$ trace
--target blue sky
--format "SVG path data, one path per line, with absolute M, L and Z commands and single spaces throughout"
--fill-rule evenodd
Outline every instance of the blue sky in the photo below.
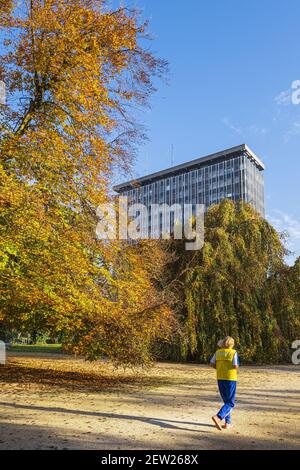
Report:
M 296 253 L 290 260 L 300 255 L 300 208 L 299 204 L 300 170 L 300 104 L 293 104 L 291 97 L 293 81 L 300 80 L 300 0 L 123 0 L 123 4 L 138 7 L 144 17 L 150 20 L 150 31 L 154 39 L 150 47 L 157 55 L 168 60 L 170 69 L 168 83 L 158 82 L 158 91 L 151 101 L 151 108 L 138 115 L 146 127 L 149 141 L 139 147 L 133 174 L 139 176 L 171 166 L 171 146 L 174 146 L 174 165 L 226 148 L 246 142 L 266 164 L 265 179 L 265 197 L 267 217 L 279 231 L 287 230 L 290 235 L 289 248 Z M 113 6 L 120 5 L 119 0 L 110 0 Z
M 188 0 L 127 0 L 127 4 L 140 8 L 144 17 L 150 19 L 150 31 L 154 37 L 151 47 L 158 55 L 168 60 L 170 65 L 169 84 L 159 83 L 159 90 L 152 100 L 152 109 L 143 113 L 143 121 L 148 130 L 149 142 L 139 148 L 133 176 L 139 176 L 171 166 L 171 145 L 174 145 L 174 163 L 178 164 L 241 143 L 247 143 L 266 165 L 265 178 L 266 211 L 268 219 L 280 230 L 288 230 L 290 234 L 289 248 L 300 255 L 300 209 L 299 205 L 300 147 L 300 105 L 292 104 L 291 93 L 291 83 L 300 79 L 300 4 L 299 0 Z

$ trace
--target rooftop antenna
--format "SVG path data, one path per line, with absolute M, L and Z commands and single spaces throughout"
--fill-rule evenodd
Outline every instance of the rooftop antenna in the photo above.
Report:
M 175 145 L 171 144 L 171 165 L 173 168 L 174 164 L 174 146 Z

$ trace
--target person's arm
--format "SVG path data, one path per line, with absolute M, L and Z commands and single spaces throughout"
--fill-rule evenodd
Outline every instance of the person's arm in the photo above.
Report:
M 211 358 L 210 362 L 210 366 L 215 369 L 216 369 L 216 355 L 214 354 L 215 355 Z
M 233 366 L 233 368 L 237 370 L 239 367 L 239 361 L 237 352 L 236 352 L 233 358 L 232 364 Z

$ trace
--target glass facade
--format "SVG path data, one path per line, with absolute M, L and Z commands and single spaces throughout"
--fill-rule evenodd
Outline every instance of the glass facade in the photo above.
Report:
M 129 203 L 141 203 L 149 207 L 153 204 L 179 204 L 183 208 L 185 204 L 204 204 L 205 210 L 210 206 L 218 203 L 225 198 L 235 201 L 244 200 L 252 205 L 264 217 L 264 189 L 263 166 L 246 151 L 241 151 L 221 157 L 213 158 L 208 161 L 199 162 L 194 164 L 190 162 L 181 170 L 172 169 L 164 171 L 162 176 L 158 174 L 143 178 L 141 183 L 124 184 L 115 189 L 123 196 L 128 196 Z M 151 216 L 149 212 L 149 228 L 151 231 Z

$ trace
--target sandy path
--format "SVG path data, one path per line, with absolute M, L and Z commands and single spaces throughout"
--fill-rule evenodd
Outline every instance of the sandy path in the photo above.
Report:
M 213 370 L 205 366 L 169 364 L 158 363 L 152 370 L 137 377 L 131 372 L 118 372 L 115 378 L 110 365 L 99 362 L 91 365 L 81 360 L 58 355 L 15 354 L 10 356 L 8 365 L 0 368 L 0 449 L 255 449 L 300 449 L 300 368 L 296 366 L 258 367 L 245 367 L 240 369 L 237 405 L 234 414 L 234 430 L 218 432 L 211 424 L 210 418 L 220 404 Z

